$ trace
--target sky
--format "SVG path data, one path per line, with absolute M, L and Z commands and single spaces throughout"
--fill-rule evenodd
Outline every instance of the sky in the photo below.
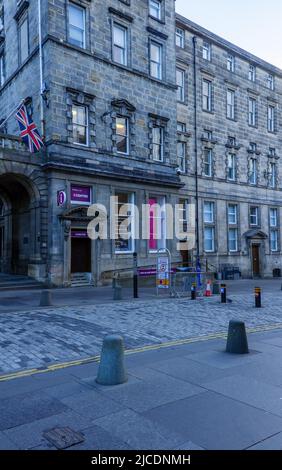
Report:
M 282 69 L 282 0 L 176 0 L 176 11 L 182 15 L 228 40 L 240 47 L 271 63 Z

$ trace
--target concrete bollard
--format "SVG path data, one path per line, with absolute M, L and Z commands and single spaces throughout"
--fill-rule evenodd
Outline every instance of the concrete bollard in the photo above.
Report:
M 49 290 L 43 290 L 41 291 L 40 302 L 40 307 L 45 307 L 54 305 L 52 303 L 52 298 L 51 291 Z
M 97 377 L 96 382 L 102 385 L 116 385 L 124 383 L 128 380 L 127 375 L 124 364 L 124 348 L 123 337 L 116 335 L 110 335 L 105 338 L 103 342 L 101 358 Z
M 245 322 L 235 320 L 231 320 L 229 323 L 228 335 L 226 347 L 226 352 L 234 354 L 245 354 L 249 353 L 248 343 L 245 326 Z

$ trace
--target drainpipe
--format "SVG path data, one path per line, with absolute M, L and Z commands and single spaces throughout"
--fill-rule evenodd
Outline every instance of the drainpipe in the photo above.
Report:
M 199 231 L 199 199 L 198 176 L 198 142 L 197 138 L 198 136 L 197 113 L 197 63 L 196 58 L 197 48 L 196 50 L 197 44 L 197 39 L 194 35 L 193 40 L 193 48 L 194 70 L 194 144 L 195 166 L 195 189 L 196 211 L 196 258 L 197 256 L 196 266 L 198 267 L 200 262 Z

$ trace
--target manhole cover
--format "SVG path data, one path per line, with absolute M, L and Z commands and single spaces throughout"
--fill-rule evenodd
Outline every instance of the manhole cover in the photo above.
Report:
M 68 427 L 57 427 L 47 431 L 43 432 L 43 437 L 53 444 L 56 448 L 61 449 L 65 449 L 72 446 L 82 442 L 85 440 L 82 434 L 74 431 Z

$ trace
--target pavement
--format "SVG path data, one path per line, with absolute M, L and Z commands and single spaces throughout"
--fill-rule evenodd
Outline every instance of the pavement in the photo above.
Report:
M 36 368 L 43 368 L 64 362 L 84 360 L 100 353 L 103 338 L 108 334 L 118 333 L 123 336 L 128 348 L 141 348 L 145 346 L 204 336 L 227 331 L 229 319 L 242 319 L 248 328 L 255 328 L 282 324 L 282 292 L 279 284 L 270 283 L 263 290 L 263 309 L 254 309 L 253 285 L 246 284 L 247 290 L 240 289 L 233 287 L 233 294 L 228 295 L 232 302 L 225 305 L 221 305 L 219 296 L 192 301 L 188 299 L 152 298 L 141 298 L 135 301 L 129 300 L 115 302 L 107 301 L 95 303 L 66 306 L 57 305 L 53 308 L 37 308 L 0 314 L 0 375 Z M 77 289 L 77 298 L 84 293 Z
M 204 340 L 166 347 L 155 346 L 146 351 L 126 353 L 125 361 L 130 379 L 125 384 L 107 387 L 99 385 L 95 382 L 99 363 L 94 362 L 47 372 L 36 371 L 24 377 L 15 379 L 5 378 L 0 383 L 0 449 L 13 450 L 17 449 L 56 450 L 55 444 L 48 440 L 48 432 L 57 427 L 68 427 L 72 433 L 80 433 L 83 442 L 68 448 L 72 450 L 115 450 L 138 449 L 195 450 L 238 449 L 261 450 L 282 449 L 282 329 L 249 334 L 250 355 L 232 355 L 224 352 L 225 339 Z

